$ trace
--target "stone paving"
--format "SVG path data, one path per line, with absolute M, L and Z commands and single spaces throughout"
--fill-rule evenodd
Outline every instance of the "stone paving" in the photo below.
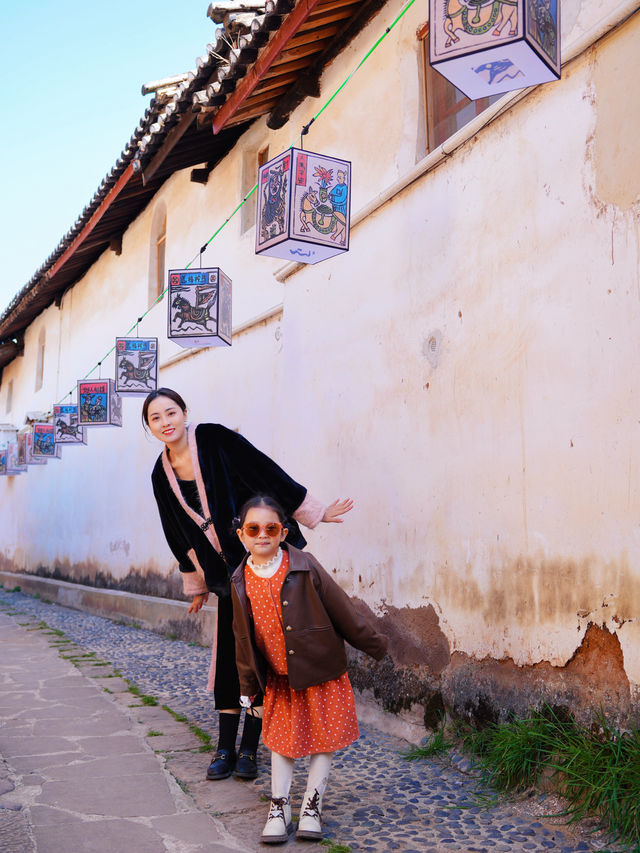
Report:
M 52 631 L 45 639 L 71 655 L 86 680 L 103 688 L 102 695 L 122 710 L 133 704 L 134 721 L 147 735 L 146 743 L 163 759 L 166 769 L 191 796 L 191 802 L 203 819 L 216 818 L 210 846 L 175 846 L 186 842 L 166 839 L 152 853 L 194 853 L 205 848 L 208 853 L 228 848 L 216 846 L 223 842 L 249 853 L 267 849 L 257 841 L 264 822 L 269 791 L 268 751 L 261 747 L 259 757 L 261 771 L 256 782 L 242 782 L 234 778 L 218 782 L 206 782 L 204 774 L 209 758 L 187 724 L 180 723 L 159 706 L 146 706 L 130 694 L 126 678 L 147 694 L 215 737 L 217 733 L 211 697 L 204 688 L 209 661 L 209 650 L 32 598 L 21 593 L 0 589 L 0 620 L 20 626 L 25 636 L 42 638 L 45 623 Z M 448 761 L 406 761 L 402 756 L 408 743 L 363 724 L 359 741 L 336 755 L 324 804 L 323 822 L 328 853 L 388 853 L 439 853 L 446 850 L 473 853 L 514 853 L 552 851 L 563 853 L 608 849 L 603 837 L 583 827 L 568 827 L 547 814 L 558 805 L 539 795 L 523 801 L 487 796 L 463 755 Z M 16 798 L 6 785 L 29 793 L 44 775 L 40 757 L 18 760 L 6 752 L 0 707 L 0 757 L 5 758 L 5 776 L 0 762 L 0 850 L 4 853 L 43 853 L 61 848 L 6 846 L 5 837 L 23 838 L 32 831 L 34 800 Z M 304 789 L 307 762 L 296 763 L 292 793 L 294 815 Z M 66 847 L 68 853 L 109 850 L 114 846 L 97 847 L 73 846 Z M 119 772 L 124 783 L 135 772 L 122 760 Z M 311 845 L 291 839 L 287 846 L 310 851 Z M 63 731 L 68 738 L 82 723 L 76 720 Z M 162 830 L 170 833 L 173 817 L 165 816 Z M 4 648 L 0 676 L 6 678 L 7 663 Z M 126 845 L 131 853 L 144 853 L 146 847 Z M 123 819 L 134 820 L 135 806 L 131 805 Z M 80 787 L 75 792 L 82 802 L 84 794 Z M 51 744 L 51 752 L 64 748 Z M 220 836 L 220 824 L 228 835 Z

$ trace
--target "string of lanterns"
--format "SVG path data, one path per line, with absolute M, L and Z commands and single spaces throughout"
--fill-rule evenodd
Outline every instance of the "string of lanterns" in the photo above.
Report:
M 103 426 L 122 426 L 122 396 L 145 396 L 158 386 L 158 338 L 128 336 L 167 293 L 167 338 L 184 348 L 231 345 L 232 281 L 219 267 L 192 269 L 193 264 L 256 191 L 256 254 L 314 264 L 349 250 L 351 194 L 351 162 L 304 150 L 302 142 L 309 129 L 416 1 L 409 0 L 356 66 L 300 132 L 300 147 L 291 146 L 262 166 L 254 186 L 184 268 L 168 270 L 168 284 L 156 300 L 77 385 L 77 403 L 56 403 L 51 418 L 18 431 L 17 439 L 0 448 L 0 476 L 25 473 L 29 466 L 61 458 L 62 446 L 86 445 L 88 428 Z M 429 0 L 429 63 L 472 100 L 559 79 L 560 73 L 559 0 L 478 0 L 468 5 L 456 0 Z M 115 379 L 88 379 L 115 351 Z

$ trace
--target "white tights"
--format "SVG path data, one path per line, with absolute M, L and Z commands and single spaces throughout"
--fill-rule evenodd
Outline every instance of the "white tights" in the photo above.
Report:
M 272 798 L 288 797 L 292 781 L 294 759 L 272 752 L 271 757 L 271 774 Z M 322 797 L 327 785 L 333 753 L 320 753 L 311 755 L 306 790 L 316 789 Z

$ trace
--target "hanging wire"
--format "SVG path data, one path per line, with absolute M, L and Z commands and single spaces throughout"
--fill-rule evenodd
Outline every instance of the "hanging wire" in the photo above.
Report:
M 300 134 L 300 147 L 303 151 L 303 137 L 307 135 L 312 124 L 317 120 L 369 58 L 381 43 L 395 27 L 415 2 L 415 0 L 408 0 L 407 4 L 403 7 L 391 24 L 382 33 L 353 70 L 348 75 L 318 111 L 302 128 Z M 257 181 L 232 212 L 186 265 L 184 269 L 189 269 L 198 258 L 202 269 L 202 257 L 207 248 L 233 218 L 258 188 Z M 130 334 L 164 297 L 168 290 L 168 285 L 159 295 L 147 311 L 143 313 L 125 334 Z M 106 359 L 115 351 L 115 344 L 90 371 L 82 379 L 87 379 L 101 364 Z M 70 391 L 69 396 L 74 392 Z

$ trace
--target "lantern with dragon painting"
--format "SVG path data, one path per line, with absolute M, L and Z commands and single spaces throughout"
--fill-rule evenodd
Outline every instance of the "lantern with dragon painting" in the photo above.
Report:
M 348 161 L 295 148 L 291 148 L 260 167 L 257 194 L 256 253 L 303 263 L 314 264 L 349 250 L 351 188 L 351 165 Z
M 174 269 L 169 271 L 168 304 L 168 338 L 178 345 L 187 348 L 205 346 L 231 345 L 232 329 L 232 282 L 220 268 L 203 268 L 201 269 Z
M 560 17 L 558 0 L 429 0 L 429 33 L 430 65 L 472 100 L 557 80 L 560 76 Z

